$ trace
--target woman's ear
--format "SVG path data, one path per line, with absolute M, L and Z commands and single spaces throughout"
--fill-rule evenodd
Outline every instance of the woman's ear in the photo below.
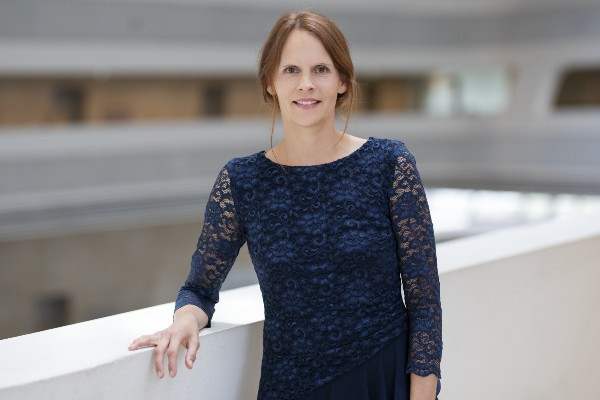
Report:
M 274 95 L 274 93 L 273 89 L 271 85 L 268 85 L 267 88 L 268 93 L 272 96 Z
M 345 83 L 341 83 L 341 84 L 338 89 L 338 94 L 342 94 L 346 92 L 347 88 L 347 84 Z

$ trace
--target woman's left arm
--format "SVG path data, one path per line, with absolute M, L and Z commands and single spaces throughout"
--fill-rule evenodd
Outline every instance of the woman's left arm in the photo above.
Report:
M 396 141 L 394 148 L 394 171 L 389 195 L 390 213 L 397 246 L 397 252 L 408 315 L 409 331 L 409 351 L 406 372 L 411 374 L 411 400 L 435 400 L 441 388 L 441 373 L 440 366 L 443 346 L 442 337 L 442 314 L 434 232 L 424 187 L 417 169 L 415 159 L 402 142 Z

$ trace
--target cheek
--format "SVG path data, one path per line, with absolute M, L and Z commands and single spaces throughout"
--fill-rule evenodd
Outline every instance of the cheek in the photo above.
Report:
M 340 82 L 334 79 L 329 79 L 325 80 L 325 78 L 321 83 L 321 88 L 329 94 L 332 94 L 337 95 L 337 92 Z
M 296 84 L 296 80 L 290 77 L 279 77 L 281 78 L 276 79 L 274 84 L 275 88 L 278 92 L 280 91 L 284 93 L 290 90 L 291 89 L 295 88 Z

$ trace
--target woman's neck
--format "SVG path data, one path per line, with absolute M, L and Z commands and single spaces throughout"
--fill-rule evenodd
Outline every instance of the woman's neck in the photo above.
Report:
M 266 153 L 269 158 L 278 163 L 285 165 L 313 165 L 327 163 L 343 157 L 351 153 L 363 144 L 365 140 L 337 130 L 335 128 L 331 131 L 325 132 L 318 132 L 307 130 L 301 131 L 286 131 L 284 139 L 276 146 Z

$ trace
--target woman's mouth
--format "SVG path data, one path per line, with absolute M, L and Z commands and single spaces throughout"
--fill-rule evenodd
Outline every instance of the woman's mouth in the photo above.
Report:
M 293 101 L 293 103 L 299 107 L 299 108 L 308 110 L 316 108 L 321 102 L 322 101 L 315 100 L 313 101 Z

